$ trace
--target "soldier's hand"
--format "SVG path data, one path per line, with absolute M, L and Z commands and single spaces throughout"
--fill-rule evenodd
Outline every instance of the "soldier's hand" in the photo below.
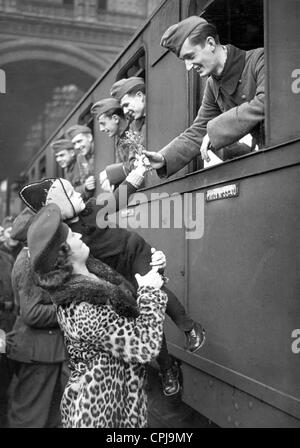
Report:
M 151 253 L 152 253 L 150 265 L 158 267 L 158 269 L 164 269 L 166 266 L 166 258 L 165 254 L 161 251 L 157 251 L 155 248 L 151 248 Z
M 96 184 L 95 177 L 93 176 L 89 176 L 85 181 L 85 188 L 88 190 L 94 190 L 96 188 Z
M 203 139 L 200 150 L 202 159 L 207 162 L 210 162 L 210 158 L 208 154 L 208 149 L 210 142 L 208 134 L 206 134 Z
M 158 152 L 152 152 L 144 150 L 143 149 L 143 154 L 147 157 L 149 162 L 153 169 L 157 169 L 155 170 L 162 168 L 165 164 L 165 160 L 163 156 L 163 155 Z

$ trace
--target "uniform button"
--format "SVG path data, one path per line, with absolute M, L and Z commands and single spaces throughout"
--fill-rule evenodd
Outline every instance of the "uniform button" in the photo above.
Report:
M 240 78 L 238 82 L 239 83 L 240 83 L 241 85 L 242 81 Z
M 242 95 L 241 97 L 242 99 L 246 99 L 246 95 Z
M 53 333 L 50 329 L 49 334 L 53 334 Z

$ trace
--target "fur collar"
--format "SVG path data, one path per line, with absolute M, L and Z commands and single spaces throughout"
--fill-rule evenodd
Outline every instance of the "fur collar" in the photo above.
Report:
M 54 291 L 51 291 L 51 298 L 56 305 L 66 305 L 73 303 L 87 302 L 96 305 L 100 305 L 109 304 L 120 316 L 136 318 L 139 314 L 136 302 L 135 292 L 133 286 L 119 274 L 99 260 L 90 257 L 87 264 L 89 271 L 96 275 L 99 281 L 83 275 L 73 274 L 68 281 Z

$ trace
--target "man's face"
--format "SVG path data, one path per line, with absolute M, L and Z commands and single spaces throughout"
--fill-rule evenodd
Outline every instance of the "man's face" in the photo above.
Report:
M 215 53 L 216 44 L 213 38 L 208 37 L 205 42 L 204 46 L 198 45 L 193 45 L 190 43 L 188 37 L 184 42 L 180 52 L 179 58 L 183 60 L 188 71 L 192 68 L 196 70 L 200 77 L 204 77 L 208 76 L 215 71 L 218 63 Z
M 138 119 L 145 115 L 145 96 L 146 95 L 141 92 L 137 92 L 136 94 L 127 94 L 121 99 L 120 103 L 125 115 L 129 117 L 129 118 Z
M 69 166 L 72 162 L 75 157 L 75 151 L 71 150 L 67 150 L 66 149 L 56 152 L 55 157 L 56 161 L 61 168 L 65 168 Z
M 119 117 L 116 115 L 111 116 L 113 117 L 109 117 L 104 114 L 102 114 L 98 119 L 99 126 L 100 132 L 101 132 L 105 133 L 108 137 L 112 138 L 118 134 L 119 126 Z
M 74 145 L 75 150 L 77 150 L 84 156 L 85 156 L 91 151 L 93 138 L 92 134 L 86 133 L 79 133 L 71 140 Z

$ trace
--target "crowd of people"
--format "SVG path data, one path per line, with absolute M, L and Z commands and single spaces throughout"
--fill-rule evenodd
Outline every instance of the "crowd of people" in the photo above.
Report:
M 171 397 L 179 393 L 181 385 L 178 364 L 169 354 L 163 327 L 166 312 L 186 337 L 186 350 L 196 352 L 205 343 L 205 332 L 201 324 L 193 320 L 175 294 L 165 286 L 166 255 L 155 249 L 137 233 L 116 227 L 98 227 L 96 217 L 108 211 L 96 203 L 95 192 L 98 187 L 115 197 L 118 209 L 125 207 L 118 188 L 126 188 L 128 198 L 143 185 L 145 172 L 151 165 L 161 177 L 171 176 L 201 152 L 202 160 L 209 161 L 209 152 L 226 147 L 229 154 L 243 154 L 263 145 L 262 132 L 264 113 L 263 49 L 244 51 L 233 46 L 221 44 L 215 26 L 194 15 L 170 27 L 162 37 L 161 45 L 173 52 L 185 62 L 187 70 L 194 68 L 202 78 L 209 75 L 200 109 L 193 125 L 159 152 L 148 152 L 146 146 L 146 92 L 144 79 L 140 77 L 121 79 L 112 85 L 109 96 L 96 102 L 91 109 L 100 130 L 114 140 L 116 161 L 99 173 L 95 173 L 93 133 L 89 126 L 77 124 L 66 130 L 64 137 L 51 143 L 57 164 L 63 169 L 63 177 L 46 179 L 26 185 L 19 194 L 26 207 L 14 220 L 8 217 L 2 222 L 0 251 L 1 269 L 0 326 L 6 337 L 6 348 L 1 355 L 1 426 L 17 427 L 147 427 L 147 395 L 145 389 L 145 366 L 155 358 L 159 366 L 164 396 Z M 128 139 L 130 133 L 139 137 L 142 154 L 133 151 Z M 238 141 L 249 132 L 253 137 L 251 148 Z

